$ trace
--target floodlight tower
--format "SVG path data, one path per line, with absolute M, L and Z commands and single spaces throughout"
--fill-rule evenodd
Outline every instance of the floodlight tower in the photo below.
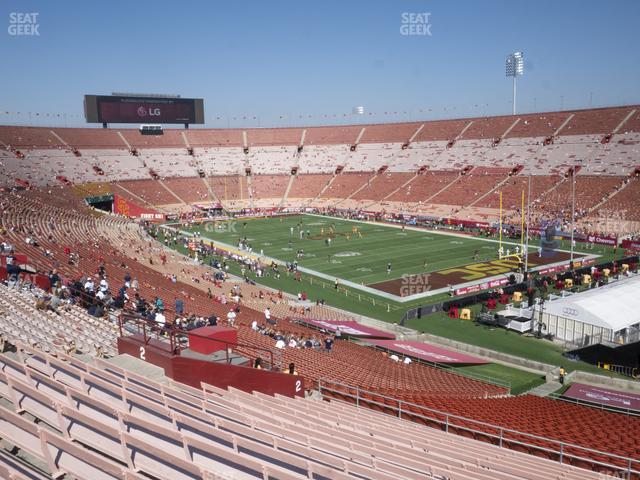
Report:
M 524 75 L 524 71 L 523 52 L 517 51 L 510 54 L 506 57 L 506 77 L 512 77 L 513 81 L 513 94 L 512 111 L 512 115 L 516 115 L 516 77 Z

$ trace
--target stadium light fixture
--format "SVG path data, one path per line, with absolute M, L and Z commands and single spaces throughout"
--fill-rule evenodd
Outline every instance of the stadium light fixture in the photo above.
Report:
M 513 89 L 512 110 L 512 114 L 515 115 L 516 113 L 516 78 L 524 74 L 524 59 L 523 52 L 517 51 L 510 54 L 506 57 L 506 65 L 505 63 L 506 75 L 508 77 L 512 77 L 513 81 Z
M 358 115 L 363 115 L 364 113 L 364 106 L 356 106 L 352 108 L 352 113 Z

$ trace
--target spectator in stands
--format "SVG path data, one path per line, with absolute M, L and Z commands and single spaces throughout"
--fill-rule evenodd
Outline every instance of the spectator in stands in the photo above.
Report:
M 113 305 L 112 303 L 113 308 L 120 309 L 124 308 L 125 304 L 129 299 L 128 295 L 127 295 L 125 286 L 124 286 L 119 289 L 117 296 L 113 299 Z
M 335 335 L 335 339 L 337 340 L 341 339 L 342 334 L 341 327 L 339 326 L 336 327 Z
M 158 311 L 164 311 L 164 304 L 161 298 L 160 297 L 156 297 L 154 303 L 155 309 Z
M 208 325 L 211 326 L 217 326 L 219 319 L 215 314 L 213 314 L 209 317 L 208 321 Z
M 253 367 L 256 369 L 262 369 L 262 359 L 259 357 L 257 357 L 254 361 Z
M 175 302 L 175 312 L 177 316 L 181 316 L 184 312 L 184 303 L 182 299 L 178 297 L 176 297 Z
M 285 372 L 291 375 L 296 375 L 297 377 L 298 373 L 296 369 L 295 370 L 295 365 L 292 361 L 289 365 L 287 370 L 285 370 Z
M 91 315 L 95 317 L 100 318 L 104 317 L 105 311 L 103 304 L 98 300 L 94 300 L 93 304 L 89 307 L 88 312 Z
M 560 366 L 559 373 L 559 383 L 562 385 L 564 385 L 564 381 L 566 373 L 566 372 L 563 366 Z
M 227 314 L 227 322 L 228 326 L 233 327 L 235 322 L 236 317 L 236 313 L 234 309 L 232 307 Z
M 89 276 L 84 284 L 84 291 L 87 293 L 93 293 L 95 286 L 93 279 L 90 277 Z
M 124 280 L 124 285 L 127 287 L 125 288 L 130 288 L 131 286 L 131 276 L 129 272 L 128 271 L 125 273 Z
M 154 320 L 158 326 L 163 330 L 166 324 L 166 318 L 162 311 L 157 311 L 155 314 Z
M 106 293 L 101 289 L 96 293 L 95 297 L 101 301 L 104 301 Z
M 277 326 L 277 322 L 276 320 L 271 318 L 271 314 L 270 309 L 268 306 L 264 311 L 265 320 L 268 325 L 270 325 Z
M 251 324 L 251 329 L 254 331 L 258 331 L 258 323 L 256 319 L 254 319 Z
M 329 336 L 327 336 L 324 341 L 324 344 L 326 352 L 331 353 L 333 345 L 333 338 Z
M 144 315 L 145 314 L 147 309 L 146 306 L 146 301 L 137 293 L 135 294 L 134 303 L 134 309 L 135 307 L 137 313 Z
M 56 269 L 53 269 L 49 274 L 49 278 L 51 286 L 53 287 L 58 286 L 59 282 L 60 282 L 60 278 Z

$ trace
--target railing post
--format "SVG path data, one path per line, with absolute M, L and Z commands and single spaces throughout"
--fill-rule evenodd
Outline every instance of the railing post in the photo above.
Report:
M 500 434 L 499 443 L 499 447 L 502 448 L 503 446 L 503 436 L 504 432 L 502 428 L 500 428 Z
M 445 417 L 445 432 L 449 433 L 449 417 L 447 414 Z
M 399 401 L 398 404 L 398 418 L 401 418 L 402 412 L 402 401 Z
M 560 445 L 560 456 L 559 460 L 560 464 L 563 464 L 564 447 L 564 443 L 561 442 Z
M 360 388 L 358 387 L 356 387 L 356 406 L 360 407 Z

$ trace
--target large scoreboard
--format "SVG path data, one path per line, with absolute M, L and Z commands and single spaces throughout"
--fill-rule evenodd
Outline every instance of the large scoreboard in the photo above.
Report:
M 87 123 L 126 123 L 149 124 L 204 124 L 204 108 L 202 99 L 195 99 L 176 97 L 144 96 L 110 95 L 85 95 L 84 102 L 85 116 Z

